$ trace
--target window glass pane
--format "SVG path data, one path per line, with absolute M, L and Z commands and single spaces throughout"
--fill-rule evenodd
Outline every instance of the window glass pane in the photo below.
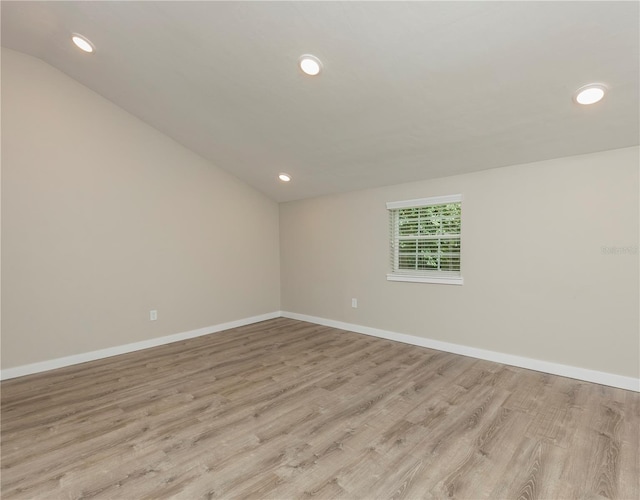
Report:
M 443 231 L 441 232 L 448 234 L 460 234 L 460 219 L 455 219 L 445 218 L 441 220 L 441 224 Z
M 418 242 L 417 240 L 400 240 L 399 243 L 399 249 L 400 253 L 402 253 L 415 252 Z
M 458 255 L 452 256 L 454 255 L 445 254 L 440 256 L 440 269 L 447 271 L 460 271 L 460 260 Z
M 428 215 L 421 219 L 420 230 L 422 235 L 434 235 L 439 233 L 441 227 L 441 223 L 440 219 L 436 216 Z
M 400 254 L 398 260 L 398 269 L 416 269 L 416 254 Z
M 444 217 L 460 217 L 460 204 L 447 204 L 445 205 L 441 205 L 439 210 L 440 214 Z
M 418 258 L 417 265 L 417 269 L 422 270 L 438 270 L 438 264 L 437 257 L 433 254 L 423 254 Z
M 396 242 L 392 246 L 392 252 L 397 252 L 393 260 L 398 270 L 449 271 L 460 271 L 460 257 L 461 203 L 450 203 L 439 205 L 432 205 L 420 207 L 399 209 L 393 212 L 395 233 Z
M 460 239 L 448 239 L 444 238 L 440 240 L 440 250 L 443 252 L 460 252 Z
M 437 251 L 438 247 L 438 239 L 422 239 L 424 240 L 419 240 L 418 245 L 418 250 L 422 252 L 426 251 L 429 252 L 433 252 Z
M 410 214 L 405 216 L 401 215 L 399 216 L 398 223 L 399 235 L 403 236 L 415 235 L 418 234 L 419 226 L 419 217 L 415 214 Z

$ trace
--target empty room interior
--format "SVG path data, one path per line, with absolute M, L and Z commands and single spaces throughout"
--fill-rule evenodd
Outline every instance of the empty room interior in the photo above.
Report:
M 3 499 L 329 499 L 640 499 L 640 181 L 640 2 L 604 2 L 348 2 L 1 1 L 1 494 Z

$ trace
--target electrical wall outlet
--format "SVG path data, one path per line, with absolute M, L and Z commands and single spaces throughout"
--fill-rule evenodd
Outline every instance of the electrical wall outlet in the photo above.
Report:
M 351 302 L 352 308 L 357 308 L 358 306 L 358 302 L 357 298 L 352 298 L 352 304 Z
M 150 321 L 154 321 L 158 319 L 158 317 L 157 310 L 150 310 L 150 312 L 149 317 Z

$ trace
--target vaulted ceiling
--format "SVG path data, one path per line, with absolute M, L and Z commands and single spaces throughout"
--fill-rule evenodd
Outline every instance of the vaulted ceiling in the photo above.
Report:
M 509 165 L 635 145 L 639 143 L 639 41 L 639 2 L 22 2 L 2 1 L 2 45 L 38 57 L 278 201 L 282 201 L 456 174 Z M 610 90 L 601 102 L 586 108 L 571 100 L 576 88 L 591 82 L 604 83 Z M 296 65 L 301 54 L 312 53 L 323 62 L 323 71 L 316 77 L 305 76 Z M 82 53 L 69 40 L 74 31 L 87 36 L 97 48 L 93 54 Z M 294 180 L 286 185 L 276 180 L 280 171 L 290 173 Z

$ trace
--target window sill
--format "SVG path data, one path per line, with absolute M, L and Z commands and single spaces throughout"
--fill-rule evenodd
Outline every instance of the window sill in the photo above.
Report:
M 390 281 L 415 282 L 422 283 L 446 284 L 451 285 L 463 285 L 463 277 L 447 276 L 440 277 L 432 276 L 411 275 L 397 274 L 387 274 L 387 280 Z

